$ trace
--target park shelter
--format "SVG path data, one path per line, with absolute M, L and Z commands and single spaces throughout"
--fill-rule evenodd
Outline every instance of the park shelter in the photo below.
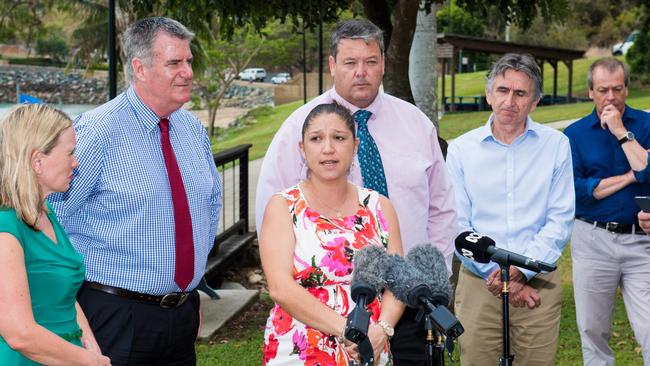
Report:
M 465 50 L 491 54 L 520 53 L 528 53 L 535 58 L 542 71 L 542 81 L 543 79 L 543 66 L 546 61 L 553 67 L 553 90 L 552 101 L 558 101 L 557 88 L 558 63 L 563 62 L 568 70 L 568 90 L 566 102 L 570 102 L 574 100 L 572 92 L 573 66 L 573 60 L 582 58 L 585 51 L 551 47 L 531 45 L 472 37 L 463 35 L 441 33 L 437 35 L 437 54 L 442 66 L 442 75 L 446 75 L 448 69 L 451 76 L 451 96 L 450 111 L 457 111 L 457 105 L 455 91 L 455 79 L 458 50 Z M 442 77 L 442 94 L 441 98 L 444 106 L 445 96 L 445 78 Z

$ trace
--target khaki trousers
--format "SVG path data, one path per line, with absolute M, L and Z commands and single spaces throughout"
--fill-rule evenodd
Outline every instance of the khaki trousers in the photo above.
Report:
M 497 365 L 503 352 L 502 331 L 502 300 L 494 296 L 487 290 L 486 281 L 473 274 L 463 266 L 460 271 L 455 297 L 455 313 L 465 329 L 464 334 L 459 337 L 459 346 L 461 366 L 474 366 Z M 559 269 L 551 273 L 539 274 L 528 283 L 537 290 L 541 299 L 541 305 L 535 309 L 510 307 L 510 337 L 511 352 L 514 356 L 514 365 L 529 366 L 554 366 L 558 340 L 562 294 L 561 275 Z

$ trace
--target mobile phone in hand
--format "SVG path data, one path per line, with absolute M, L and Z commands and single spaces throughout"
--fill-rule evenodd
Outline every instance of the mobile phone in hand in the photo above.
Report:
M 635 196 L 635 201 L 642 211 L 646 212 L 650 212 L 650 196 Z

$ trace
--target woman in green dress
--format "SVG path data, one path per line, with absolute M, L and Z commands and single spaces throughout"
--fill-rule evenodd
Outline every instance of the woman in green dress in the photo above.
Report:
M 42 104 L 18 106 L 8 113 L 0 123 L 0 365 L 110 365 L 110 360 L 102 354 L 85 317 L 76 300 L 76 294 L 83 282 L 85 269 L 81 255 L 75 251 L 46 200 L 49 193 L 66 191 L 71 182 L 73 171 L 78 164 L 74 156 L 75 136 L 69 117 L 60 111 Z

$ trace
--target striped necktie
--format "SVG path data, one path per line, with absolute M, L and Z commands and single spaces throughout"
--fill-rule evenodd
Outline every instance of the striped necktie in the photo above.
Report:
M 352 115 L 357 125 L 357 136 L 360 141 L 358 151 L 358 158 L 362 174 L 364 187 L 372 189 L 388 197 L 387 185 L 382 160 L 376 144 L 368 129 L 367 123 L 372 113 L 366 110 L 359 110 Z

